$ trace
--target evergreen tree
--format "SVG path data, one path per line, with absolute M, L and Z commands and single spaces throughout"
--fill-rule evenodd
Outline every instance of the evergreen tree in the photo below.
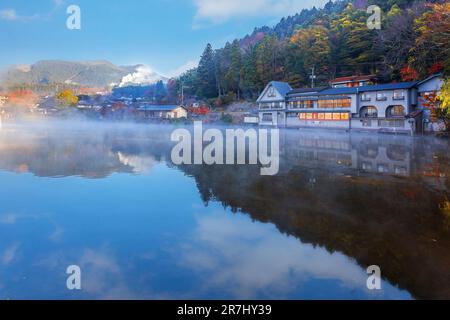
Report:
M 215 68 L 214 53 L 211 44 L 208 44 L 204 51 L 199 63 L 197 70 L 197 95 L 203 97 L 208 98 L 212 98 L 217 97 L 216 75 Z

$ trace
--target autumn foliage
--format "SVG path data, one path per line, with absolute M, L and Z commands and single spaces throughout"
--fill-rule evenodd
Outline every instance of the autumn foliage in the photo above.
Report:
M 67 90 L 60 91 L 56 96 L 57 101 L 60 106 L 75 106 L 78 102 L 78 97 L 74 94 L 72 90 L 66 89 Z
M 406 66 L 400 70 L 402 81 L 414 81 L 418 80 L 419 76 L 418 72 L 412 67 L 408 65 Z
M 31 108 L 38 102 L 39 97 L 31 91 L 29 90 L 16 90 L 8 93 L 6 96 L 8 99 L 8 103 L 11 105 L 24 107 Z

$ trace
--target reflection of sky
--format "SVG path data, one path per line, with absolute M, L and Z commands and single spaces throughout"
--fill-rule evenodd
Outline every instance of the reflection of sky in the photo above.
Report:
M 232 213 L 217 203 L 204 207 L 193 179 L 184 176 L 181 172 L 150 161 L 152 169 L 145 175 L 115 174 L 105 179 L 92 180 L 75 177 L 58 179 L 40 178 L 27 174 L 0 173 L 2 189 L 0 195 L 0 299 L 15 298 L 103 298 L 377 298 L 410 298 L 408 294 L 384 283 L 382 292 L 370 293 L 365 288 L 367 275 L 354 261 L 339 253 L 331 253 L 282 234 L 272 225 L 255 222 L 245 215 Z M 70 293 L 65 287 L 66 267 L 77 263 L 82 269 L 83 291 Z M 143 164 L 135 159 L 127 159 L 131 163 Z

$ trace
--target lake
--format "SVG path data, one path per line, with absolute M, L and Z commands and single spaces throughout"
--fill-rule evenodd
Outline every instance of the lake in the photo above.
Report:
M 117 124 L 63 122 L 4 124 L 0 131 L 0 299 L 397 299 L 450 298 L 450 146 L 449 140 L 432 137 L 417 137 L 322 131 L 280 130 L 280 170 L 276 176 L 261 176 L 258 165 L 173 165 L 170 154 L 175 143 L 169 140 L 173 127 Z M 68 290 L 66 268 L 71 265 L 80 266 L 82 290 Z M 380 266 L 382 278 L 381 290 L 369 290 L 367 268 L 372 265 Z

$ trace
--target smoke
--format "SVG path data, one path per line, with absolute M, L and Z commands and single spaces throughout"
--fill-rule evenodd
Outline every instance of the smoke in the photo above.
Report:
M 119 87 L 122 87 L 132 85 L 146 85 L 155 83 L 161 80 L 166 81 L 166 79 L 152 70 L 150 67 L 143 65 L 137 67 L 134 73 L 131 73 L 122 78 L 121 82 Z

